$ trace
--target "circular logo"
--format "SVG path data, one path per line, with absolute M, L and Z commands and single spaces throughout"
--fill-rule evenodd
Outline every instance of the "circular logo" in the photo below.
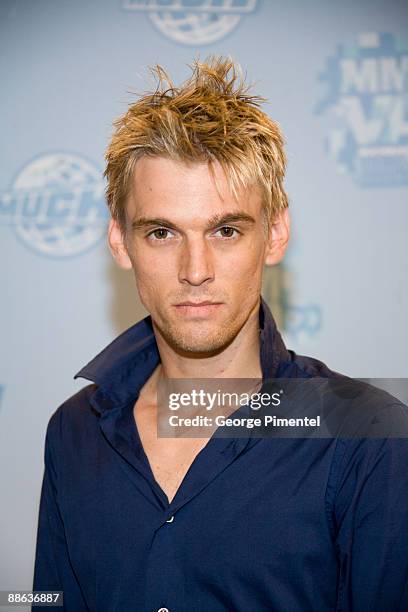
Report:
M 17 235 L 28 245 L 43 255 L 58 257 L 66 257 L 79 254 L 94 245 L 105 235 L 108 213 L 104 198 L 104 184 L 99 170 L 88 161 L 77 155 L 59 153 L 40 156 L 25 166 L 17 176 L 9 193 L 1 195 L 1 213 L 7 212 L 12 219 Z
M 150 18 L 158 30 L 171 39 L 177 42 L 190 45 L 200 45 L 209 44 L 218 40 L 234 29 L 241 19 L 242 15 L 252 12 L 256 5 L 257 0 L 154 0 L 126 0 L 122 7 L 129 10 L 145 11 L 149 13 Z

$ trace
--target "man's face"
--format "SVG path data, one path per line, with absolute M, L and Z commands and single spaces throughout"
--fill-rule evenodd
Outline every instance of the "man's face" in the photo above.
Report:
M 136 163 L 131 192 L 126 205 L 127 227 L 125 242 L 127 253 L 133 268 L 141 301 L 151 316 L 156 330 L 176 352 L 200 355 L 216 354 L 232 342 L 251 314 L 257 310 L 267 247 L 259 192 L 255 189 L 240 193 L 238 201 L 234 199 L 219 163 L 214 166 L 219 192 L 206 162 L 187 164 L 161 157 L 143 157 Z

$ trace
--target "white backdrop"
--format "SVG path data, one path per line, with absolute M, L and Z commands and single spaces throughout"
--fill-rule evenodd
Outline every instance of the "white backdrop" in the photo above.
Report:
M 257 84 L 253 91 L 270 99 L 265 109 L 281 125 L 286 137 L 289 163 L 286 183 L 293 220 L 292 245 L 281 269 L 267 273 L 264 295 L 282 326 L 287 347 L 325 361 L 331 368 L 357 377 L 408 377 L 407 323 L 408 298 L 406 238 L 408 223 L 408 10 L 406 2 L 393 0 L 221 0 L 217 1 L 55 0 L 2 0 L 0 4 L 0 71 L 3 94 L 1 103 L 0 228 L 2 307 L 2 365 L 0 373 L 1 532 L 0 589 L 31 589 L 37 513 L 43 466 L 44 435 L 48 419 L 62 401 L 86 383 L 72 376 L 113 338 L 146 314 L 138 302 L 132 274 L 119 271 L 111 260 L 104 237 L 107 215 L 103 197 L 103 157 L 114 120 L 135 97 L 129 91 L 146 91 L 152 84 L 145 67 L 157 62 L 166 67 L 177 83 L 189 74 L 186 64 L 209 53 L 230 54 Z

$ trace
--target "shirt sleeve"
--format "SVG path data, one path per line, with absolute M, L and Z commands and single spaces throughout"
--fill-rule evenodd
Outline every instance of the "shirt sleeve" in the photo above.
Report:
M 42 484 L 38 524 L 33 586 L 33 590 L 40 591 L 63 591 L 64 610 L 75 612 L 81 612 L 89 609 L 84 599 L 78 582 L 70 562 L 65 535 L 63 522 L 58 504 L 58 475 L 54 449 L 54 439 L 58 430 L 59 415 L 57 411 L 51 418 L 47 428 L 44 458 L 44 472 Z M 35 606 L 32 611 L 49 610 L 49 607 Z
M 340 569 L 336 610 L 340 612 L 385 612 L 402 612 L 408 609 L 408 439 L 366 439 L 342 440 L 343 456 L 337 480 L 337 490 L 334 502 L 335 537 Z

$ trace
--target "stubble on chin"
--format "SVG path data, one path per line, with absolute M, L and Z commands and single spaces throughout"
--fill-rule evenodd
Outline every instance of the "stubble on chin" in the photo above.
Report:
M 165 324 L 156 324 L 158 330 L 165 341 L 175 352 L 194 358 L 209 356 L 217 354 L 221 352 L 234 340 L 239 331 L 239 325 L 230 323 L 228 324 L 223 324 L 205 329 L 202 320 L 184 325 L 172 322 Z

